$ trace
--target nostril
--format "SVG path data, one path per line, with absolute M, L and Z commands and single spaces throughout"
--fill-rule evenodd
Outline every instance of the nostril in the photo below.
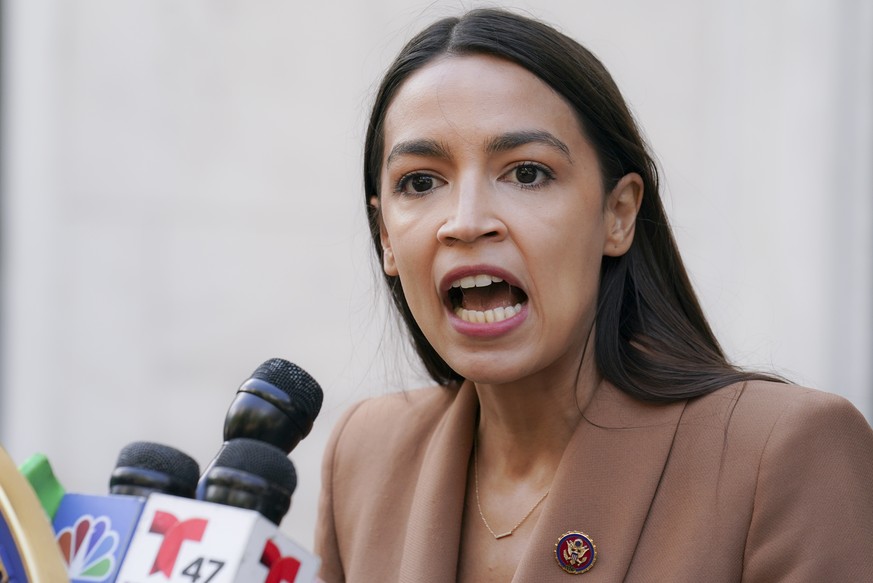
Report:
M 437 231 L 437 237 L 440 242 L 446 245 L 452 245 L 457 241 L 472 243 L 480 239 L 495 240 L 505 236 L 507 228 L 494 213 L 479 212 L 469 209 L 462 209 L 447 218 Z

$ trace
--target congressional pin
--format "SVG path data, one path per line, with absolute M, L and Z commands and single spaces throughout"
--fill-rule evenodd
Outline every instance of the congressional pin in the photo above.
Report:
M 581 532 L 571 531 L 561 535 L 555 547 L 555 557 L 560 567 L 569 574 L 580 574 L 586 572 L 592 568 L 597 556 L 596 545 L 590 536 Z

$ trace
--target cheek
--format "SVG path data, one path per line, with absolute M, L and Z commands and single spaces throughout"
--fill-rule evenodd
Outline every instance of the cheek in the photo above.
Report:
M 405 221 L 395 213 L 386 213 L 386 225 L 390 239 L 396 267 L 407 303 L 416 321 L 423 331 L 433 330 L 432 322 L 439 316 L 444 307 L 433 274 L 437 247 L 435 234 L 420 219 Z
M 394 217 L 386 217 L 385 222 L 385 230 L 390 247 L 391 258 L 394 269 L 407 293 L 407 301 L 412 300 L 416 294 L 408 293 L 415 289 L 421 288 L 429 277 L 429 261 L 427 260 L 428 246 L 422 232 L 413 225 L 398 220 Z
M 566 308 L 589 303 L 597 292 L 603 253 L 604 228 L 599 206 L 594 214 L 591 208 L 584 209 L 577 207 L 566 209 L 566 213 L 543 222 L 535 230 L 528 230 L 526 236 L 537 251 L 527 257 L 528 264 L 534 267 L 540 277 L 534 277 L 534 282 L 549 282 L 544 286 L 538 285 L 540 294 L 551 301 L 559 303 Z M 574 217 L 578 220 L 567 220 Z
M 432 206 L 420 201 L 399 200 L 394 197 L 387 197 L 383 200 L 382 217 L 384 231 L 395 258 L 402 279 L 404 272 L 422 269 L 422 263 L 427 263 L 436 242 L 436 217 Z
M 536 227 L 538 239 L 544 243 L 543 247 L 550 249 L 555 256 L 573 261 L 573 258 L 588 260 L 602 256 L 606 230 L 603 210 L 596 200 L 584 205 L 580 200 L 574 204 L 558 206 L 547 214 Z M 544 249 L 543 253 L 549 253 Z

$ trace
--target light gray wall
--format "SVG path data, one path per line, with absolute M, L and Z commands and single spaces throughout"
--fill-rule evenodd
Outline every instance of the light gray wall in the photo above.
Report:
M 157 0 L 57 2 L 9 0 L 4 14 L 3 259 L 2 402 L 0 440 L 18 462 L 37 451 L 46 453 L 69 490 L 102 493 L 120 447 L 135 439 L 163 440 L 207 463 L 220 445 L 223 415 L 238 386 L 262 360 L 278 355 L 299 363 L 323 384 L 326 402 L 313 434 L 292 453 L 301 481 L 283 529 L 302 543 L 311 545 L 322 448 L 337 415 L 355 400 L 423 382 L 408 362 L 374 275 L 361 203 L 360 158 L 365 116 L 379 75 L 407 37 L 432 20 L 480 3 L 386 1 L 325 3 Z M 631 102 L 663 167 L 666 201 L 685 257 L 714 327 L 733 358 L 741 364 L 775 370 L 799 382 L 846 395 L 871 418 L 871 249 L 873 130 L 873 2 L 785 1 L 548 1 L 512 4 L 560 27 L 600 55 Z

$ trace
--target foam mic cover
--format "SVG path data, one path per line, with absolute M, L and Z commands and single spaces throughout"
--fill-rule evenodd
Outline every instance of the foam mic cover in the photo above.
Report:
M 290 500 L 297 483 L 296 473 L 293 464 L 283 451 L 267 443 L 247 438 L 238 438 L 227 442 L 201 479 L 202 493 L 197 499 L 240 508 L 254 510 L 278 526 L 290 506 Z
M 142 441 L 127 444 L 119 454 L 116 466 L 111 475 L 109 485 L 110 495 L 132 495 L 145 497 L 154 492 L 189 498 L 193 498 L 199 477 L 199 466 L 195 460 L 186 454 L 174 448 L 157 443 Z
M 310 432 L 322 405 L 323 393 L 318 383 L 307 373 L 296 365 L 280 358 L 274 358 L 265 362 L 256 369 L 249 379 L 242 384 L 229 408 L 225 421 L 224 436 L 225 441 L 241 437 L 255 439 L 269 443 L 288 453 Z

